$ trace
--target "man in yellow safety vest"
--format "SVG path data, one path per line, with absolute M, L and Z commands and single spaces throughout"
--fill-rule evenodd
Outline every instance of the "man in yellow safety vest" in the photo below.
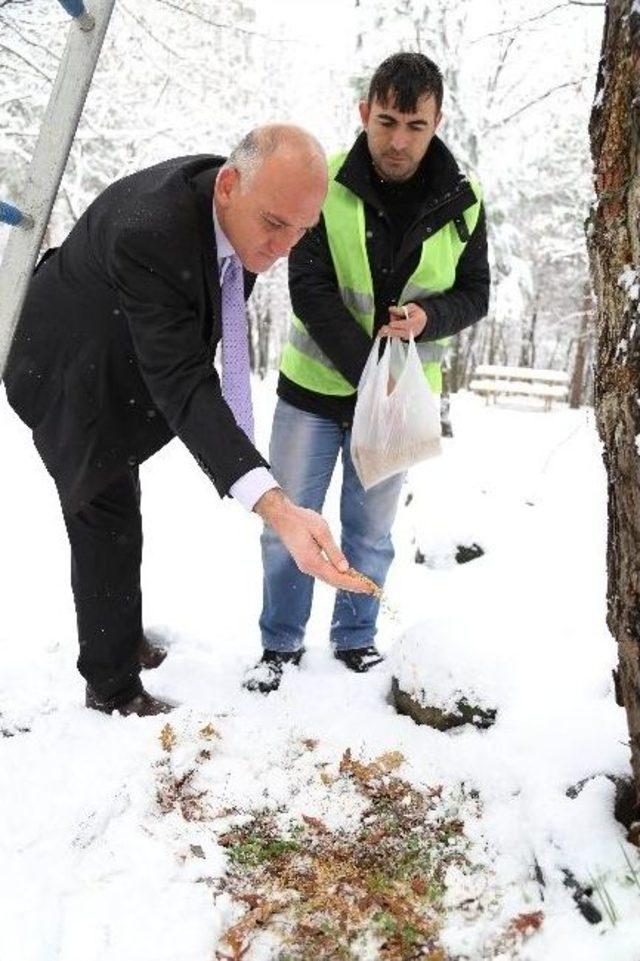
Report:
M 440 393 L 442 356 L 449 338 L 486 315 L 490 287 L 484 207 L 479 184 L 462 173 L 448 147 L 435 135 L 442 116 L 443 82 L 438 66 L 421 53 L 399 53 L 388 58 L 377 69 L 359 111 L 364 129 L 349 151 L 329 159 L 330 186 L 320 220 L 290 253 L 289 279 L 294 316 L 282 359 L 270 449 L 272 472 L 295 503 L 320 511 L 340 451 L 343 462 L 341 501 L 342 548 L 353 566 L 382 586 L 394 555 L 390 533 L 404 476 L 399 474 L 365 492 L 356 475 L 350 455 L 350 433 L 359 380 L 375 336 L 414 337 L 430 387 Z M 264 655 L 245 680 L 245 687 L 267 693 L 278 688 L 286 665 L 298 666 L 304 650 L 304 633 L 311 608 L 313 579 L 300 571 L 271 531 L 263 532 L 264 602 L 260 623 Z M 334 656 L 355 672 L 365 672 L 383 659 L 374 644 L 379 601 L 369 594 L 354 595 L 338 591 L 329 633 Z

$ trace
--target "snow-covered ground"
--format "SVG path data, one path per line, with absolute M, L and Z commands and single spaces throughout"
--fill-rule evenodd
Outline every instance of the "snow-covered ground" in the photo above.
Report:
M 630 876 L 625 853 L 634 866 L 640 861 L 613 817 L 613 785 L 604 775 L 628 773 L 625 717 L 614 701 L 610 673 L 616 653 L 605 626 L 605 482 L 591 413 L 485 405 L 462 394 L 453 403 L 454 440 L 444 441 L 444 456 L 412 471 L 395 530 L 397 556 L 387 587 L 388 606 L 380 620 L 380 646 L 394 651 L 385 665 L 366 676 L 353 676 L 330 657 L 326 641 L 332 593 L 319 585 L 303 667 L 287 675 L 280 691 L 267 699 L 241 690 L 242 673 L 259 655 L 257 623 L 261 594 L 258 521 L 232 502 L 222 502 L 178 441 L 143 467 L 145 624 L 172 645 L 164 666 L 144 678 L 148 689 L 182 704 L 170 719 L 177 739 L 171 764 L 186 771 L 204 742 L 200 730 L 210 723 L 216 730 L 199 777 L 209 805 L 220 809 L 205 820 L 185 820 L 176 809 L 163 814 L 157 796 L 165 755 L 158 736 L 167 719 L 110 718 L 83 709 L 83 683 L 74 668 L 76 650 L 66 542 L 53 488 L 24 429 L 0 398 L 0 434 L 3 452 L 0 479 L 0 713 L 0 727 L 17 733 L 0 740 L 0 960 L 17 961 L 212 961 L 221 933 L 238 915 L 238 908 L 198 878 L 217 879 L 225 870 L 226 851 L 215 842 L 227 811 L 268 807 L 319 818 L 330 827 L 344 827 L 359 814 L 357 798 L 317 772 L 336 768 L 345 750 L 366 762 L 393 750 L 406 759 L 397 774 L 419 787 L 440 784 L 451 799 L 461 788 L 478 793 L 479 814 L 464 823 L 479 870 L 475 880 L 451 874 L 444 942 L 453 956 L 472 959 L 517 957 L 539 961 L 636 961 L 640 954 L 640 889 Z M 392 664 L 444 702 L 454 686 L 498 707 L 497 723 L 485 732 L 465 727 L 443 734 L 398 716 L 387 701 Z M 596 880 L 615 906 L 615 924 L 594 895 L 605 920 L 589 926 L 561 882 L 563 866 L 585 884 Z M 511 954 L 491 945 L 492 933 L 523 912 L 544 911 L 542 927 Z M 255 384 L 260 446 L 265 451 L 273 403 L 274 380 Z M 460 566 L 453 558 L 458 544 L 481 544 L 485 556 Z M 256 943 L 245 959 L 278 957 Z M 592 776 L 574 800 L 566 788 Z M 335 489 L 326 512 L 335 530 Z M 546 883 L 543 888 L 532 869 L 536 862 Z M 470 896 L 482 910 L 461 906 Z

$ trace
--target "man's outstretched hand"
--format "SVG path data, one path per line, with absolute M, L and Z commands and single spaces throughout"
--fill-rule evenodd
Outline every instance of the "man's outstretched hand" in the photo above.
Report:
M 253 508 L 276 533 L 302 572 L 319 579 L 338 589 L 359 593 L 367 593 L 367 588 L 361 579 L 347 572 L 349 568 L 348 561 L 336 544 L 325 520 L 317 512 L 296 506 L 279 488 L 273 488 L 261 496 Z

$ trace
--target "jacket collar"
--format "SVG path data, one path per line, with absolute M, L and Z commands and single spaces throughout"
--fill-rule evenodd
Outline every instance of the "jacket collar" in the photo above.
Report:
M 470 185 L 465 175 L 461 172 L 451 151 L 438 136 L 434 136 L 416 174 L 424 183 L 423 208 L 424 213 Z M 376 194 L 371 181 L 373 167 L 367 143 L 366 133 L 363 131 L 356 140 L 335 177 L 337 181 L 377 209 L 381 206 Z
M 190 180 L 195 199 L 198 221 L 204 252 L 205 261 L 211 268 L 212 277 L 218 277 L 218 253 L 216 247 L 216 235 L 213 223 L 213 188 L 220 169 L 224 162 L 224 157 L 210 156 L 202 159 L 207 162 L 204 167 L 191 175 Z
M 225 157 L 211 156 L 208 159 L 208 167 L 196 173 L 190 178 L 195 195 L 198 212 L 198 218 L 204 250 L 204 255 L 207 268 L 207 281 L 210 285 L 213 303 L 220 306 L 220 293 L 218 255 L 213 208 L 213 194 L 215 182 L 220 169 L 225 162 Z M 243 268 L 244 276 L 245 298 L 248 297 L 255 283 L 255 275 Z

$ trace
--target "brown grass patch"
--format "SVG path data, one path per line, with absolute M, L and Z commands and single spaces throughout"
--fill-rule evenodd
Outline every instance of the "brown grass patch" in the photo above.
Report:
M 318 818 L 303 815 L 299 821 L 291 821 L 284 832 L 271 811 L 256 811 L 247 822 L 217 839 L 228 850 L 229 866 L 223 888 L 237 901 L 249 904 L 242 918 L 227 931 L 216 957 L 221 961 L 242 961 L 259 932 L 270 931 L 282 946 L 276 957 L 280 961 L 348 961 L 355 958 L 364 938 L 375 940 L 379 961 L 446 961 L 447 955 L 437 936 L 443 919 L 444 876 L 449 865 L 464 863 L 466 843 L 461 820 L 436 811 L 441 805 L 441 787 L 423 793 L 393 774 L 404 760 L 400 752 L 389 752 L 368 763 L 353 758 L 350 751 L 344 753 L 335 780 L 347 779 L 368 802 L 356 831 L 332 830 Z

